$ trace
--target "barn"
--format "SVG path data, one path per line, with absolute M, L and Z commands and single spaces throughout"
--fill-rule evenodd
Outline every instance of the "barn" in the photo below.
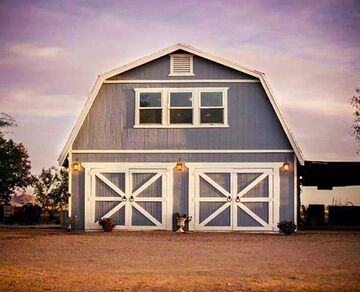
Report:
M 276 231 L 278 222 L 282 220 L 297 221 L 297 169 L 304 161 L 301 151 L 275 100 L 264 73 L 247 68 L 187 45 L 179 43 L 131 63 L 100 75 L 59 157 L 59 165 L 69 167 L 70 215 L 78 217 L 71 227 L 76 230 L 99 230 L 99 219 L 108 217 L 115 221 L 117 229 L 136 230 L 174 230 L 174 213 L 185 213 L 193 217 L 188 229 L 195 231 Z

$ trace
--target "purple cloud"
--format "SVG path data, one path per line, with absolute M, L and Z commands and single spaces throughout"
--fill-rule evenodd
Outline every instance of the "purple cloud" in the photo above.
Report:
M 13 115 L 19 121 L 20 127 L 13 130 L 15 139 L 25 142 L 30 152 L 35 172 L 44 166 L 55 164 L 57 156 L 98 74 L 104 72 L 178 42 L 186 43 L 266 73 L 282 109 L 307 157 L 336 158 L 347 157 L 358 158 L 355 151 L 359 148 L 349 133 L 352 120 L 349 98 L 359 86 L 360 52 L 360 6 L 358 1 L 197 1 L 25 1 L 2 1 L 0 11 L 0 110 Z M 48 145 L 48 152 L 39 151 L 39 141 Z

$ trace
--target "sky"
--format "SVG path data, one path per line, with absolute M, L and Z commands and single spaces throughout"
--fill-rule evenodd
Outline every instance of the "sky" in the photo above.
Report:
M 32 162 L 33 172 L 38 173 L 44 167 L 56 165 L 56 161 L 98 75 L 179 42 L 185 43 L 200 49 L 233 61 L 241 65 L 265 72 L 281 109 L 296 138 L 307 160 L 360 160 L 360 145 L 351 134 L 352 117 L 353 109 L 348 101 L 360 84 L 360 1 L 188 1 L 8 1 L 0 0 L 0 111 L 11 115 L 18 121 L 18 127 L 12 129 L 8 136 L 26 145 Z

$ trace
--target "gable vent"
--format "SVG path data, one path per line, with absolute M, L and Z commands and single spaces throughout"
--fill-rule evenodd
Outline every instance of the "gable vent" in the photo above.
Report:
M 170 74 L 168 75 L 185 76 L 194 75 L 193 72 L 193 56 L 189 54 L 173 54 L 169 57 L 171 57 L 170 64 Z

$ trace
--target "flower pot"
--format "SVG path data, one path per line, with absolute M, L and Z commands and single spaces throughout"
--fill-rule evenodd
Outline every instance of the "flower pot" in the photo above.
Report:
M 101 225 L 104 231 L 107 232 L 111 232 L 113 228 L 114 228 L 116 224 L 109 218 L 103 218 L 99 220 L 99 225 Z
M 103 227 L 103 230 L 106 232 L 112 232 L 113 228 L 111 227 Z
M 184 232 L 183 227 L 184 229 L 187 219 L 187 217 L 178 217 L 177 220 L 177 226 L 179 227 L 177 231 L 175 232 Z

